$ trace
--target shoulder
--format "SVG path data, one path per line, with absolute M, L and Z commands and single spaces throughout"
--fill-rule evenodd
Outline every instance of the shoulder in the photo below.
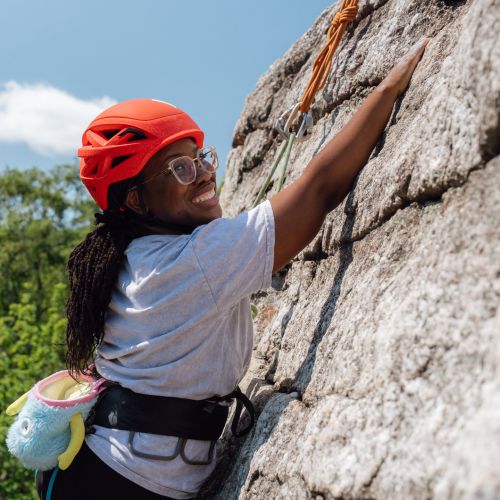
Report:
M 237 238 L 242 237 L 246 232 L 251 235 L 266 229 L 270 229 L 274 228 L 274 218 L 271 205 L 269 201 L 265 201 L 256 207 L 242 213 L 232 218 L 221 217 L 210 222 L 195 229 L 191 236 L 192 241 L 203 240 L 207 238 L 215 243 L 219 244 L 221 240 Z

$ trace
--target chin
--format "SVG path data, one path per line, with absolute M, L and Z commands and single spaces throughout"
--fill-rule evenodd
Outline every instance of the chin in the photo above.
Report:
M 217 205 L 217 207 L 215 219 L 223 217 L 222 216 L 222 209 L 220 205 Z
M 214 207 L 214 210 L 211 211 L 210 214 L 207 214 L 207 222 L 209 222 L 213 220 L 215 220 L 222 217 L 222 210 L 220 206 Z
M 212 221 L 222 217 L 222 208 L 218 205 L 211 209 L 202 213 L 203 214 L 198 214 L 195 218 L 195 226 L 206 224 Z

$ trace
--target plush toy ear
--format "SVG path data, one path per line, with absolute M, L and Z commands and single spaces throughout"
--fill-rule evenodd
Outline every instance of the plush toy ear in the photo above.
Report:
M 6 411 L 6 415 L 13 416 L 20 412 L 22 408 L 26 402 L 27 399 L 30 391 L 28 391 L 8 407 Z
M 59 468 L 63 470 L 67 469 L 79 451 L 83 443 L 85 435 L 85 427 L 81 413 L 77 413 L 72 416 L 70 423 L 71 435 L 70 441 L 66 450 L 60 455 L 58 457 Z

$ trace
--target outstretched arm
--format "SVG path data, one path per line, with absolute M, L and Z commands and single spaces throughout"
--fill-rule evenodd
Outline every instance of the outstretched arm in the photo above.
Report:
M 381 83 L 367 98 L 344 128 L 311 160 L 300 178 L 270 199 L 275 219 L 276 236 L 273 273 L 284 266 L 310 242 L 318 232 L 327 214 L 341 203 L 351 188 L 354 178 L 367 161 L 390 116 L 395 101 L 408 86 L 411 76 L 421 57 L 429 40 L 425 38 L 414 45 L 407 55 L 395 66 Z

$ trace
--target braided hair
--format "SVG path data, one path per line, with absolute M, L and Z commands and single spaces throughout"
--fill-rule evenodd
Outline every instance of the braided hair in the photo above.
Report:
M 128 222 L 127 211 L 107 211 L 102 214 L 95 214 L 97 227 L 87 235 L 85 239 L 71 253 L 68 263 L 69 285 L 69 297 L 66 307 L 68 321 L 66 338 L 67 344 L 66 362 L 68 370 L 72 373 L 83 373 L 92 360 L 95 348 L 103 339 L 105 316 L 111 297 L 112 290 L 122 265 L 125 251 L 134 236 L 131 226 Z
M 128 191 L 141 180 L 139 176 L 112 184 L 108 191 L 108 203 L 109 209 L 95 215 L 96 228 L 88 234 L 84 240 L 71 253 L 67 264 L 69 284 L 69 296 L 66 306 L 67 325 L 66 340 L 67 347 L 66 358 L 67 369 L 73 374 L 84 373 L 93 360 L 94 350 L 103 338 L 105 318 L 113 288 L 123 263 L 126 248 L 133 239 L 144 234 L 138 214 L 123 205 Z M 141 204 L 144 204 L 141 193 Z

